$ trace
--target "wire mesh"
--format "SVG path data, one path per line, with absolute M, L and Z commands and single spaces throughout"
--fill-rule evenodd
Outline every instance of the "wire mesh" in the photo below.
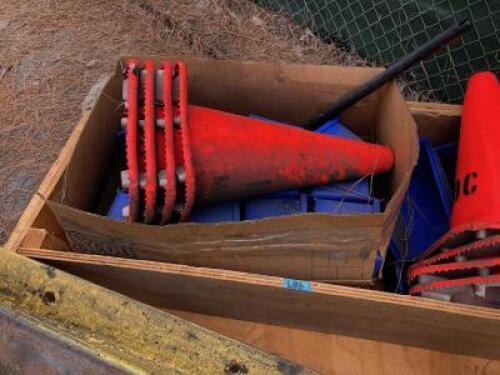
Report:
M 390 65 L 448 27 L 467 18 L 472 21 L 473 27 L 466 35 L 411 69 L 405 76 L 410 88 L 420 93 L 422 100 L 437 100 L 452 103 L 460 103 L 463 98 L 467 80 L 474 71 L 489 70 L 500 75 L 500 0 L 254 0 L 259 4 L 291 15 L 295 21 L 307 26 L 328 41 L 339 43 L 348 49 L 353 49 L 363 57 L 377 64 Z

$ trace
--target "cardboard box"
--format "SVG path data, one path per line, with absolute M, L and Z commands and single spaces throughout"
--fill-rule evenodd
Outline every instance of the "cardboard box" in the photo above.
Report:
M 368 284 L 372 281 L 377 250 L 385 254 L 397 214 L 417 158 L 418 149 L 415 123 L 395 83 L 388 84 L 346 112 L 343 117 L 344 123 L 364 139 L 391 146 L 395 154 L 395 167 L 389 175 L 375 177 L 377 192 L 385 201 L 386 209 L 382 214 L 349 215 L 307 214 L 236 223 L 171 225 L 162 227 L 117 222 L 92 213 L 97 211 L 99 196 L 112 174 L 117 153 L 116 133 L 119 127 L 122 110 L 120 106 L 123 64 L 123 59 L 82 126 L 67 167 L 49 196 L 49 210 L 57 219 L 48 231 L 46 241 L 58 242 L 61 250 L 216 268 L 309 280 L 333 281 L 346 284 Z M 194 59 L 183 59 L 187 63 L 189 82 L 189 102 L 243 115 L 257 114 L 292 124 L 300 124 L 332 103 L 337 97 L 378 73 L 380 69 L 285 65 Z M 158 67 L 162 58 L 156 58 Z M 70 246 L 64 244 L 67 237 Z

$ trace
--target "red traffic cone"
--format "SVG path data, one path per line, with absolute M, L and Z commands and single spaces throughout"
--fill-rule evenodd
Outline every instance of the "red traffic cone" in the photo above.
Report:
M 409 293 L 424 295 L 475 304 L 499 305 L 500 297 L 492 290 L 500 285 L 500 237 L 498 233 L 500 225 L 500 154 L 500 85 L 494 73 L 485 72 L 474 75 L 469 81 L 463 107 L 455 183 L 455 200 L 451 216 L 450 230 L 421 256 L 421 260 L 409 268 L 408 277 L 410 282 L 417 282 Z
M 196 204 L 202 204 L 245 197 L 277 191 L 331 183 L 335 181 L 357 179 L 361 177 L 388 171 L 392 168 L 394 161 L 393 154 L 389 147 L 314 133 L 290 126 L 285 126 L 196 106 L 189 106 L 189 131 L 193 164 L 196 178 Z
M 474 75 L 469 81 L 463 105 L 455 183 L 455 201 L 452 209 L 449 232 L 440 239 L 423 254 L 421 258 L 426 258 L 447 242 L 455 238 L 462 243 L 467 233 L 495 229 L 500 229 L 500 197 L 498 193 L 500 189 L 500 132 L 500 85 L 495 75 L 489 72 L 482 72 Z
M 146 222 L 152 222 L 151 202 L 155 202 L 154 192 L 157 186 L 165 191 L 161 223 L 168 223 L 173 212 L 180 213 L 179 221 L 186 220 L 194 203 L 205 204 L 296 188 L 326 184 L 336 181 L 359 178 L 388 171 L 394 166 L 394 156 L 390 147 L 314 133 L 290 126 L 274 124 L 207 108 L 187 104 L 187 76 L 183 63 L 168 64 L 164 62 L 162 72 L 163 90 L 155 90 L 162 93 L 154 102 L 159 104 L 154 112 L 151 98 L 153 82 L 150 78 L 145 87 L 144 115 L 139 107 L 138 114 L 129 110 L 124 122 L 127 129 L 127 149 L 134 151 L 126 153 L 129 167 L 135 166 L 136 170 L 123 173 L 122 186 L 145 189 L 145 212 Z M 125 84 L 127 108 L 137 108 L 141 92 L 131 95 L 132 82 Z M 131 203 L 139 199 L 139 191 L 130 189 Z M 150 178 L 154 170 L 160 171 L 158 184 Z M 142 143 L 128 133 L 143 135 L 146 142 Z M 129 215 L 129 221 L 136 221 L 139 215 L 136 204 L 135 216 Z M 130 142 L 139 142 L 144 148 L 128 147 Z M 148 61 L 145 78 L 152 77 Z M 144 131 L 136 130 L 143 120 Z M 153 132 L 152 123 L 161 128 Z M 142 183 L 141 172 L 145 170 L 144 183 Z M 132 120 L 130 114 L 136 114 Z
M 483 72 L 475 75 L 470 79 L 464 103 L 462 117 L 455 184 L 455 200 L 451 217 L 450 227 L 452 232 L 460 232 L 466 230 L 474 230 L 500 228 L 500 102 L 500 86 L 495 75 L 489 72 Z

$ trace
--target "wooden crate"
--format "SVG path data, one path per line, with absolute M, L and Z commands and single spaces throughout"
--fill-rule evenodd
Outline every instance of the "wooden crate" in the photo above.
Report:
M 330 359 L 336 353 L 332 343 L 344 340 L 354 347 L 379 348 L 391 348 L 390 344 L 382 344 L 369 340 L 492 359 L 500 358 L 500 314 L 498 310 L 450 303 L 312 281 L 310 293 L 283 288 L 284 277 L 266 276 L 236 271 L 188 266 L 147 260 L 136 260 L 67 252 L 67 244 L 59 242 L 61 230 L 45 202 L 55 193 L 84 194 L 77 190 L 85 187 L 72 186 L 70 190 L 63 176 L 91 114 L 85 114 L 22 216 L 7 245 L 8 249 L 40 260 L 164 310 L 173 311 L 194 321 L 283 356 L 321 371 L 330 372 L 339 368 Z M 459 110 L 454 106 L 444 106 L 409 104 L 422 134 L 440 143 L 456 136 L 459 122 Z M 255 343 L 251 332 L 258 332 L 268 338 Z M 289 340 L 295 340 L 304 351 L 298 352 L 290 347 Z M 334 353 L 320 349 L 326 344 Z M 273 340 L 274 334 L 279 334 L 282 340 Z M 467 360 L 471 363 L 485 363 L 479 361 Z

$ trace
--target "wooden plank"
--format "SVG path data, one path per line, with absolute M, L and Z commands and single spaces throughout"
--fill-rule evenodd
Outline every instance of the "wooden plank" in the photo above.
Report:
M 174 309 L 302 329 L 357 337 L 493 359 L 500 358 L 500 310 L 448 303 L 417 297 L 406 296 L 315 282 L 311 283 L 312 292 L 302 292 L 283 288 L 284 278 L 155 262 L 34 249 L 21 249 L 23 254 L 48 261 L 61 268 L 157 307 Z
M 23 241 L 21 245 L 22 247 L 33 248 L 41 248 L 47 236 L 47 230 L 43 229 L 31 228 L 29 228 Z M 51 246 L 50 249 L 54 249 Z
M 459 375 L 495 375 L 500 373 L 500 360 L 491 360 L 483 358 L 466 356 L 357 338 L 303 330 L 267 324 L 251 322 L 176 310 L 167 310 L 171 313 L 210 329 L 263 350 L 283 357 L 324 374 L 346 375 L 357 374 L 371 375 L 392 374 L 419 375 L 423 374 L 434 375 L 450 374 Z
M 420 118 L 425 118 L 426 115 L 430 118 L 437 116 L 459 117 L 461 116 L 462 106 L 460 105 L 441 103 L 434 103 L 410 101 L 406 101 L 409 109 L 413 116 L 414 115 L 423 116 Z
M 348 284 L 367 285 L 371 283 L 376 252 L 379 247 L 380 232 L 385 218 L 383 214 L 340 216 L 313 214 L 271 218 L 263 220 L 237 223 L 205 224 L 187 224 L 163 227 L 124 223 L 82 211 L 50 201 L 49 205 L 67 236 L 73 250 L 79 252 L 123 257 L 242 271 L 269 275 L 284 276 L 310 280 L 327 280 Z
M 0 248 L 0 308 L 13 311 L 18 315 L 29 317 L 35 324 L 60 336 L 62 341 L 69 340 L 83 349 L 131 373 L 162 373 L 232 374 L 231 369 L 247 369 L 236 373 L 265 374 L 305 374 L 310 372 L 302 367 L 220 335 L 178 318 L 63 272 Z
M 437 144 L 446 143 L 457 140 L 459 132 L 461 115 L 461 106 L 457 105 L 412 102 L 408 102 L 409 109 L 416 121 L 418 126 L 419 135 L 430 139 Z
M 43 207 L 46 201 L 60 181 L 66 168 L 72 157 L 81 134 L 90 117 L 91 112 L 87 111 L 82 116 L 59 155 L 45 176 L 39 187 L 31 199 L 15 227 L 4 248 L 11 251 L 16 251 L 22 242 L 29 228 L 30 228 Z

